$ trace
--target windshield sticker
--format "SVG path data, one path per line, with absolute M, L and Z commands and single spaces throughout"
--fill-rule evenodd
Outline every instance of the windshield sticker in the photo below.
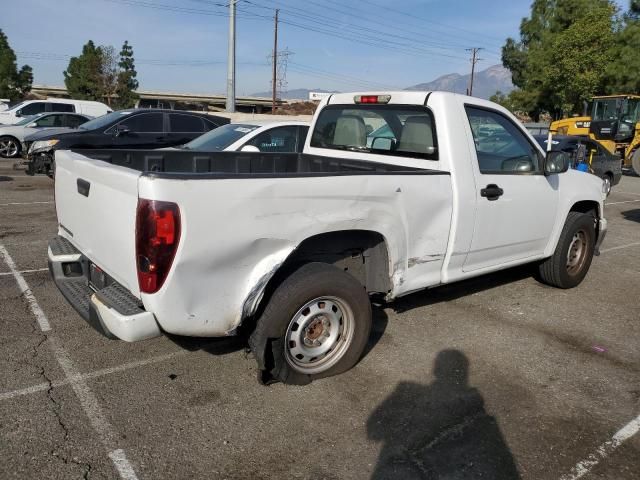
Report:
M 234 129 L 236 130 L 235 131 L 243 133 L 248 133 L 252 131 L 254 129 L 250 128 L 242 127 L 238 127 Z

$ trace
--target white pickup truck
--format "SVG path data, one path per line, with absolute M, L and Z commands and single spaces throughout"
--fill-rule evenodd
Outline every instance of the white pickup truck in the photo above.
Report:
M 544 151 L 508 111 L 490 102 L 442 91 L 334 94 L 322 101 L 315 115 L 302 154 L 225 152 L 82 150 L 56 152 L 55 194 L 59 231 L 48 247 L 51 274 L 64 296 L 90 324 L 106 335 L 133 342 L 167 333 L 190 336 L 246 335 L 262 372 L 273 379 L 298 384 L 345 371 L 357 363 L 368 340 L 371 324 L 370 295 L 379 295 L 389 301 L 412 292 L 535 261 L 541 281 L 565 289 L 581 283 L 606 233 L 602 179 L 569 169 L 565 154 Z

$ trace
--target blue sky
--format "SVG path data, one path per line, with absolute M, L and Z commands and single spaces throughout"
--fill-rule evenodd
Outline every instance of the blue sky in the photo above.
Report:
M 287 80 L 289 88 L 318 88 L 348 90 L 397 87 L 402 88 L 452 72 L 467 73 L 470 67 L 467 47 L 482 47 L 480 69 L 499 63 L 500 48 L 507 36 L 517 36 L 521 19 L 529 14 L 530 0 L 288 0 L 238 0 L 237 37 L 237 95 L 269 90 L 271 73 L 267 58 L 272 50 L 274 9 L 280 7 L 279 48 L 291 50 Z M 150 90 L 216 93 L 225 92 L 228 18 L 227 0 L 2 0 L 0 27 L 7 35 L 21 65 L 27 63 L 33 67 L 36 84 L 63 85 L 63 71 L 68 63 L 68 56 L 79 54 L 84 43 L 90 39 L 101 45 L 113 45 L 118 51 L 125 39 L 134 46 L 140 89 Z

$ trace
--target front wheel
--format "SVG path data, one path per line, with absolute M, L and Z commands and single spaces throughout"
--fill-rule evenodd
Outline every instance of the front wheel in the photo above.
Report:
M 331 376 L 347 371 L 358 362 L 368 341 L 372 320 L 370 300 L 363 286 L 351 275 L 332 265 L 321 263 L 309 263 L 300 267 L 282 282 L 273 293 L 258 321 L 250 340 L 251 346 L 264 345 L 264 367 L 270 378 L 289 384 L 306 384 L 315 379 Z M 254 350 L 255 355 L 261 355 L 262 349 Z
M 0 156 L 6 158 L 14 158 L 19 156 L 21 149 L 20 142 L 16 138 L 8 136 L 2 136 L 0 139 Z
M 595 220 L 593 216 L 577 212 L 569 212 L 553 256 L 542 263 L 539 267 L 539 275 L 542 282 L 552 286 L 565 289 L 572 288 L 580 284 L 588 272 L 593 258 L 595 242 Z

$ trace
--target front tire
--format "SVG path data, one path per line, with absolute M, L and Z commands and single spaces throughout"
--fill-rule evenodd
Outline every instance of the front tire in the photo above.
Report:
M 539 267 L 539 275 L 542 282 L 555 287 L 565 289 L 572 288 L 580 284 L 588 272 L 593 258 L 595 242 L 595 220 L 593 216 L 577 212 L 569 212 L 553 256 L 542 263 Z
M 316 379 L 340 374 L 352 368 L 359 360 L 366 346 L 370 334 L 372 319 L 370 300 L 363 286 L 351 275 L 332 265 L 321 263 L 309 263 L 298 268 L 277 287 L 264 309 L 249 342 L 257 357 L 264 351 L 263 366 L 269 378 L 289 384 L 306 384 Z
M 0 156 L 4 158 L 14 158 L 19 156 L 21 151 L 21 145 L 19 141 L 15 138 L 10 136 L 2 136 L 0 139 Z

